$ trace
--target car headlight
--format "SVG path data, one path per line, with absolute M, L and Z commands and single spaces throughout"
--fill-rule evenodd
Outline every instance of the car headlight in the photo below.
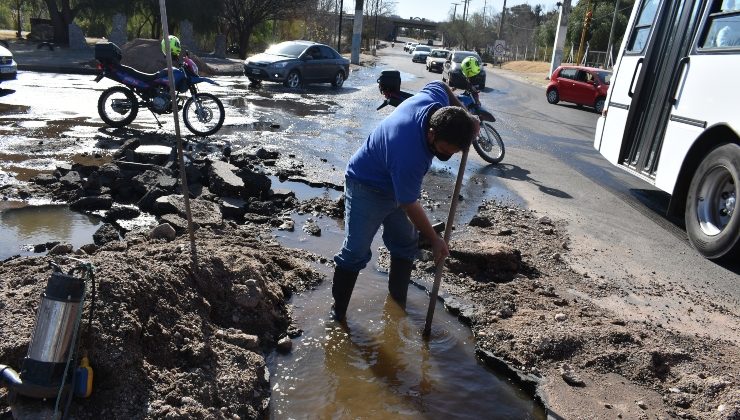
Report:
M 287 66 L 288 64 L 288 62 L 284 61 L 283 62 L 279 62 L 271 64 L 271 67 L 276 68 L 283 68 Z

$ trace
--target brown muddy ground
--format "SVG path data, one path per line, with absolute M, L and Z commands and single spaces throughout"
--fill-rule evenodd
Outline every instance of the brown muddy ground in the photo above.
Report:
M 470 325 L 476 337 L 480 359 L 505 370 L 534 389 L 553 415 L 571 419 L 658 418 L 740 419 L 740 352 L 734 343 L 713 340 L 700 335 L 682 335 L 652 324 L 628 321 L 593 304 L 591 300 L 620 294 L 607 278 L 594 278 L 574 272 L 567 263 L 569 241 L 566 225 L 536 212 L 489 202 L 482 205 L 472 225 L 456 229 L 441 292 L 445 306 Z M 96 377 L 94 398 L 73 403 L 73 414 L 78 418 L 256 418 L 267 414 L 270 391 L 264 357 L 292 330 L 287 297 L 319 283 L 322 279 L 307 264 L 320 258 L 302 251 L 288 250 L 274 243 L 268 228 L 230 223 L 220 230 L 198 230 L 199 271 L 191 271 L 187 235 L 169 244 L 129 233 L 127 240 L 108 244 L 88 258 L 97 266 L 98 300 L 90 350 Z M 0 359 L 20 367 L 32 330 L 38 298 L 48 277 L 50 257 L 9 260 L 0 265 L 0 329 L 6 333 L 0 344 Z M 427 287 L 434 270 L 427 251 L 422 251 L 414 276 Z M 335 217 L 342 215 L 335 202 L 314 200 L 307 203 Z M 0 409 L 7 410 L 7 399 L 0 393 Z M 705 310 L 721 313 L 724 309 L 707 305 Z M 680 293 L 655 289 L 645 293 Z
M 139 235 L 129 235 L 127 240 L 108 244 L 87 259 L 96 266 L 97 302 L 91 335 L 83 337 L 83 346 L 90 354 L 95 376 L 93 397 L 87 400 L 74 400 L 72 418 L 258 418 L 266 415 L 270 394 L 269 377 L 264 358 L 289 331 L 291 319 L 286 300 L 293 292 L 304 290 L 320 281 L 320 277 L 307 266 L 311 256 L 303 252 L 282 249 L 271 241 L 269 233 L 252 226 L 238 226 L 210 232 L 201 229 L 197 236 L 198 270 L 191 270 L 188 236 L 182 236 L 173 242 L 150 241 Z M 0 345 L 0 360 L 18 369 L 25 354 L 34 324 L 37 303 L 51 271 L 48 266 L 51 257 L 12 259 L 0 265 L 0 330 L 4 331 Z M 6 411 L 8 403 L 4 389 L 0 394 L 0 413 Z
M 596 278 L 574 272 L 567 263 L 569 240 L 566 225 L 535 212 L 489 202 L 483 204 L 472 224 L 454 233 L 450 265 L 465 269 L 460 273 L 446 274 L 442 283 L 446 302 L 473 330 L 481 358 L 495 364 L 503 362 L 515 370 L 512 374 L 538 385 L 538 393 L 554 417 L 586 419 L 645 418 L 740 419 L 740 349 L 731 341 L 718 341 L 699 334 L 684 335 L 651 323 L 628 321 L 593 304 L 591 300 L 607 298 L 622 293 L 608 278 Z M 521 254 L 521 265 L 517 274 L 502 272 L 495 267 L 455 260 L 455 240 L 459 248 L 475 246 L 493 251 L 493 255 Z M 655 286 L 642 292 L 670 295 L 689 300 L 688 293 L 679 287 L 668 290 Z M 416 274 L 428 284 L 435 271 L 432 262 L 417 263 Z M 712 314 L 722 314 L 727 310 L 704 300 L 702 308 Z

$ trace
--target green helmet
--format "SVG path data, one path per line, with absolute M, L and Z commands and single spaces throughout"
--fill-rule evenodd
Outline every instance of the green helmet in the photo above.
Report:
M 169 40 L 170 50 L 172 55 L 179 56 L 181 52 L 181 45 L 179 40 L 175 35 L 170 35 Z M 166 48 L 165 41 L 163 38 L 161 45 L 162 52 L 166 55 Z
M 480 65 L 475 57 L 469 56 L 462 61 L 461 66 L 462 72 L 465 77 L 470 78 L 475 76 L 480 73 Z

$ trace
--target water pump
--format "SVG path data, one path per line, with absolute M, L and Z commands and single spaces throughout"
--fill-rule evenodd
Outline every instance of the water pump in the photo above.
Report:
M 93 266 L 89 263 L 75 259 L 77 265 L 66 274 L 57 264 L 52 263 L 52 273 L 47 283 L 39 304 L 35 326 L 26 356 L 23 361 L 20 373 L 5 365 L 0 364 L 0 384 L 8 387 L 11 397 L 17 395 L 40 399 L 57 398 L 57 408 L 62 397 L 71 395 L 75 368 L 73 364 L 79 341 L 79 332 L 86 291 L 86 283 L 89 279 L 92 286 L 93 297 L 89 315 L 88 334 L 90 330 L 94 304 L 95 286 L 93 275 Z

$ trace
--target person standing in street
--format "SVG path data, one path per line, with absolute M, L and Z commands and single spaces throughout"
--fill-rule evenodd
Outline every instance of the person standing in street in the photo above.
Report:
M 371 259 L 371 244 L 376 233 L 383 226 L 383 241 L 391 255 L 388 287 L 391 297 L 401 305 L 405 304 L 414 258 L 417 252 L 419 231 L 432 245 L 435 264 L 449 255 L 447 244 L 435 232 L 419 201 L 423 179 L 435 157 L 446 162 L 454 154 L 468 147 L 480 128 L 480 120 L 468 113 L 447 85 L 437 81 L 428 84 L 417 94 L 406 100 L 375 129 L 349 161 L 345 176 L 345 237 L 341 250 L 333 257 L 336 264 L 333 278 L 332 293 L 333 297 L 332 316 L 339 321 L 344 321 L 354 286 L 360 272 Z

